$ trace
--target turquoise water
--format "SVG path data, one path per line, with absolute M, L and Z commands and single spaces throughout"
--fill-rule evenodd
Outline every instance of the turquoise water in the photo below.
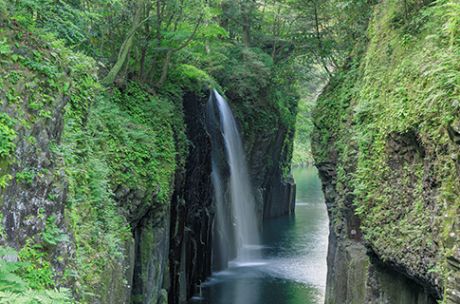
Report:
M 323 303 L 327 269 L 326 263 L 328 228 L 328 219 L 320 182 L 315 168 L 300 168 L 293 171 L 297 186 L 296 209 L 295 216 L 278 218 L 265 223 L 261 239 L 261 245 L 262 258 L 256 261 L 240 264 L 231 264 L 229 269 L 214 274 L 202 287 L 201 294 L 193 298 L 192 303 L 211 304 L 314 304 Z

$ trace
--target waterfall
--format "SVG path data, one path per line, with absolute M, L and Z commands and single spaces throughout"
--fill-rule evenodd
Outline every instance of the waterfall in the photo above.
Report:
M 227 251 L 233 250 L 237 262 L 246 262 L 261 257 L 258 251 L 259 239 L 259 227 L 254 196 L 249 176 L 242 142 L 234 116 L 227 102 L 215 89 L 211 95 L 208 105 L 208 116 L 215 120 L 207 125 L 210 131 L 213 146 L 212 153 L 212 182 L 215 190 L 216 214 L 216 220 L 218 231 L 217 237 L 219 241 L 219 261 L 223 266 L 233 255 Z

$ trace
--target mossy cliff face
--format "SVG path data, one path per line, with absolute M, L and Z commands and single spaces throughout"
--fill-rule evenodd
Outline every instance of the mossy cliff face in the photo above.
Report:
M 10 20 L 0 18 L 0 205 L 1 211 L 0 246 L 14 247 L 18 253 L 13 259 L 28 263 L 18 271 L 32 289 L 41 291 L 64 287 L 69 288 L 74 299 L 82 303 L 184 303 L 211 271 L 212 246 L 214 215 L 213 195 L 210 181 L 211 163 L 210 157 L 211 145 L 205 125 L 205 106 L 208 96 L 203 91 L 204 83 L 183 74 L 180 83 L 161 94 L 151 95 L 138 83 L 129 80 L 122 88 L 100 86 L 97 74 L 96 61 L 66 48 L 62 42 L 38 29 L 26 30 Z M 252 176 L 257 192 L 261 219 L 289 213 L 293 208 L 294 186 L 289 174 L 289 165 L 292 152 L 293 124 L 296 108 L 296 97 L 271 89 L 265 82 L 263 90 L 250 94 L 240 92 L 230 99 L 243 131 Z
M 89 58 L 66 49 L 62 43 L 49 36 L 28 32 L 6 21 L 2 21 L 1 39 L 1 84 L 0 88 L 1 108 L 1 183 L 0 198 L 2 213 L 1 245 L 17 248 L 19 261 L 30 262 L 30 266 L 20 271 L 33 289 L 68 287 L 72 289 L 75 298 L 83 303 L 156 303 L 168 299 L 166 294 L 169 244 L 169 215 L 176 171 L 184 170 L 187 147 L 181 110 L 182 96 L 164 98 L 150 95 L 133 82 L 122 90 L 104 89 L 98 84 L 94 62 Z
M 392 303 L 421 303 L 431 303 L 436 298 L 443 298 L 448 303 L 457 303 L 459 299 L 459 222 L 460 198 L 458 190 L 459 174 L 459 149 L 458 140 L 460 81 L 460 46 L 458 27 L 459 11 L 458 2 L 445 0 L 432 3 L 407 0 L 408 10 L 399 1 L 384 1 L 376 5 L 368 31 L 368 41 L 357 46 L 343 70 L 331 81 L 320 98 L 314 114 L 316 132 L 313 139 L 314 154 L 322 178 L 331 221 L 331 231 L 328 261 L 329 266 L 327 303 L 365 303 L 364 298 L 372 303 L 386 300 Z M 399 297 L 388 292 L 390 273 L 385 269 L 393 269 L 404 275 L 401 280 L 418 284 L 419 288 L 411 287 L 413 296 Z

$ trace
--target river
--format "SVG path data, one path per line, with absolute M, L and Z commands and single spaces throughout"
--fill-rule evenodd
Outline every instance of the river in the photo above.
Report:
M 229 269 L 216 273 L 202 286 L 200 294 L 193 298 L 191 303 L 206 304 L 319 304 L 324 302 L 324 297 L 327 269 L 326 261 L 328 230 L 328 219 L 320 182 L 316 168 L 299 168 L 292 171 L 297 184 L 296 211 L 294 216 L 289 216 L 267 221 L 264 225 L 261 240 L 262 259 L 251 263 L 237 264 L 231 263 Z

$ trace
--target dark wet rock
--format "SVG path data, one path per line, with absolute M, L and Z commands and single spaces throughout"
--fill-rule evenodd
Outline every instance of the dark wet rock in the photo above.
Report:
M 207 97 L 194 94 L 185 94 L 183 101 L 187 137 L 189 141 L 189 152 L 186 163 L 185 170 L 176 172 L 175 189 L 172 199 L 171 208 L 170 244 L 169 259 L 169 274 L 170 278 L 169 295 L 169 303 L 183 303 L 191 297 L 196 291 L 196 286 L 205 280 L 211 273 L 212 241 L 212 233 L 214 214 L 211 180 L 211 148 L 209 135 L 206 130 L 206 123 L 205 118 Z
M 294 212 L 295 204 L 295 184 L 289 170 L 293 142 L 294 130 L 279 123 L 274 132 L 271 126 L 267 126 L 266 134 L 244 134 L 244 142 L 247 153 L 249 171 L 256 193 L 256 201 L 260 207 L 261 213 L 261 218 L 267 219 L 289 214 Z M 249 131 L 257 131 L 252 129 Z
M 139 221 L 134 230 L 134 262 L 131 298 L 131 303 L 136 304 L 140 304 L 157 303 L 161 297 L 163 289 L 167 283 L 166 277 L 168 268 L 169 236 L 169 208 L 166 207 L 159 210 L 151 210 Z

